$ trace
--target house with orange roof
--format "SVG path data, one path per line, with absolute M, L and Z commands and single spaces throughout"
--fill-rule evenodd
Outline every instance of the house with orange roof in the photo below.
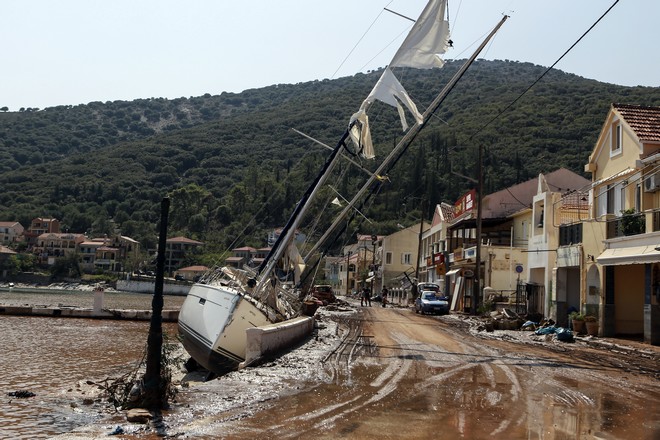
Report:
M 64 256 L 77 253 L 79 249 L 78 246 L 86 240 L 84 234 L 64 233 L 43 233 L 37 237 L 36 243 L 31 250 L 37 257 L 39 263 L 44 264 L 52 265 L 57 257 L 64 257 Z
M 590 211 L 589 219 L 582 222 L 581 253 L 577 254 L 584 274 L 581 278 L 581 311 L 597 317 L 600 325 L 599 332 L 602 336 L 620 335 L 640 338 L 655 345 L 660 345 L 660 107 L 651 107 L 621 104 L 612 104 L 585 168 L 593 176 L 589 193 Z
M 174 273 L 175 278 L 178 276 L 188 281 L 195 281 L 200 276 L 207 272 L 210 269 L 206 266 L 200 265 L 193 265 L 195 266 L 190 266 L 178 269 Z
M 37 238 L 41 235 L 45 233 L 60 233 L 60 224 L 59 220 L 52 218 L 45 218 L 39 217 L 33 219 L 30 225 L 24 233 L 29 247 L 31 247 L 37 244 Z
M 166 241 L 165 271 L 170 274 L 181 267 L 183 267 L 187 259 L 199 254 L 203 248 L 204 244 L 203 242 L 198 241 L 181 236 L 177 237 L 169 238 Z

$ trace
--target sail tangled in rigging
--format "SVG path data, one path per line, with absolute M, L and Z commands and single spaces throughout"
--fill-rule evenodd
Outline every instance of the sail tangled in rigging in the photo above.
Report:
M 441 57 L 449 47 L 449 24 L 445 18 L 446 0 L 429 2 L 389 64 L 385 69 L 381 77 L 359 109 L 350 119 L 349 126 L 349 134 L 358 151 L 364 158 L 371 159 L 375 157 L 368 119 L 367 111 L 371 104 L 377 100 L 381 101 L 396 108 L 399 114 L 403 130 L 407 131 L 408 127 L 402 103 L 409 110 L 419 125 L 424 121 L 417 107 L 392 71 L 392 67 L 410 67 L 422 69 L 427 69 L 444 66 L 444 61 Z

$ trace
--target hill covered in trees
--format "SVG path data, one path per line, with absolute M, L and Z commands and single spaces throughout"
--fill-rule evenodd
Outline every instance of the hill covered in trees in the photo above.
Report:
M 329 151 L 294 132 L 292 127 L 334 147 L 346 128 L 348 119 L 377 81 L 380 71 L 343 78 L 248 90 L 240 93 L 169 100 L 158 98 L 57 107 L 0 113 L 0 221 L 16 220 L 25 225 L 36 216 L 56 216 L 68 230 L 98 235 L 120 229 L 123 234 L 139 239 L 147 247 L 155 247 L 159 203 L 163 196 L 172 196 L 170 236 L 181 234 L 207 242 L 212 254 L 237 245 L 262 246 L 266 230 L 282 225 L 303 191 L 320 168 Z M 480 60 L 472 66 L 407 152 L 389 173 L 389 178 L 364 212 L 375 222 L 370 233 L 391 233 L 398 224 L 420 219 L 420 199 L 425 198 L 431 207 L 442 201 L 453 201 L 472 184 L 453 173 L 474 177 L 477 147 L 483 145 L 487 194 L 563 166 L 581 174 L 612 102 L 643 105 L 660 105 L 660 88 L 615 86 L 553 70 L 510 108 L 506 108 L 544 72 L 545 68 L 527 63 Z M 455 60 L 439 70 L 401 72 L 400 80 L 423 110 L 463 63 Z M 397 113 L 387 106 L 375 106 L 370 113 L 373 137 L 379 154 L 389 151 L 402 135 Z M 349 190 L 363 171 L 347 165 L 342 171 L 348 178 L 339 191 Z M 329 221 L 318 206 L 319 227 Z

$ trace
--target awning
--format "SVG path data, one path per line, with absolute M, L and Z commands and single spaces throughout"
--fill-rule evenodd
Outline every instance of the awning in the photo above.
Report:
M 660 246 L 651 245 L 649 246 L 642 246 L 608 249 L 604 251 L 601 255 L 597 257 L 596 262 L 604 266 L 621 265 L 642 264 L 660 262 L 660 250 Z
M 445 276 L 450 276 L 454 275 L 460 271 L 462 269 L 453 269 L 446 272 Z
M 370 282 L 374 280 L 374 276 L 370 277 L 366 279 L 365 278 L 365 282 Z

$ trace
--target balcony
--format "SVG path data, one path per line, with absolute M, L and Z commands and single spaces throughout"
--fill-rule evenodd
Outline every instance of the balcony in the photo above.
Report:
M 608 221 L 606 231 L 607 231 L 606 238 L 608 239 L 620 237 L 638 235 L 646 233 L 646 219 L 644 213 L 633 213 L 627 210 L 622 216 Z

